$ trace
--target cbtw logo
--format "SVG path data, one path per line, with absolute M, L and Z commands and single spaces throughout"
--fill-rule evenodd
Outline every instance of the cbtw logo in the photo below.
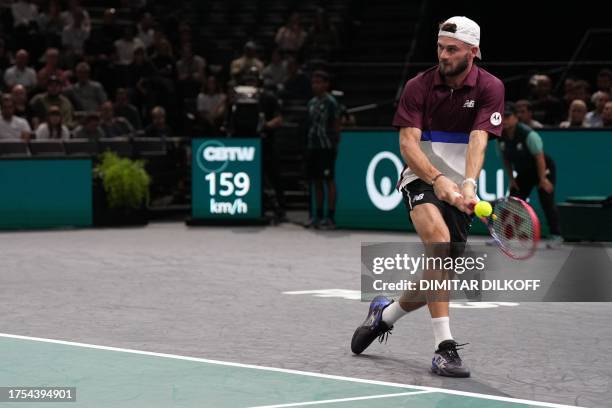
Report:
M 365 182 L 368 195 L 371 201 L 375 207 L 383 211 L 392 211 L 402 200 L 402 195 L 394 188 L 395 182 L 401 174 L 403 167 L 401 160 L 393 153 L 388 151 L 384 151 L 375 155 L 370 162 L 367 169 Z M 397 171 L 396 173 L 388 176 L 384 176 L 377 181 L 375 177 L 377 167 L 384 160 L 390 160 Z
M 251 146 L 225 146 L 222 142 L 215 140 L 211 141 L 207 141 L 200 146 L 197 153 L 197 164 L 202 170 L 208 173 L 224 171 L 223 170 L 227 167 L 228 163 L 237 161 L 242 162 L 246 162 L 253 161 L 255 157 L 255 147 Z

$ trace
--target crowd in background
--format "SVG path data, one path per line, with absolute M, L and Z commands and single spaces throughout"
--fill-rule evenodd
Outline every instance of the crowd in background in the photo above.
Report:
M 172 33 L 148 11 L 146 1 L 122 1 L 120 5 L 129 8 L 132 21 L 117 23 L 117 9 L 108 8 L 94 25 L 86 8 L 77 0 L 57 0 L 39 1 L 17 0 L 2 7 L 0 47 L 0 79 L 3 92 L 0 138 L 24 138 L 113 137 L 137 134 L 155 137 L 219 134 L 227 130 L 228 108 L 233 101 L 233 91 L 246 74 L 259 76 L 258 85 L 273 93 L 278 99 L 303 101 L 303 107 L 312 95 L 310 74 L 332 59 L 342 43 L 324 9 L 318 9 L 310 19 L 312 25 L 304 27 L 300 13 L 294 12 L 288 15 L 286 23 L 277 28 L 273 49 L 262 49 L 252 41 L 245 43 L 241 54 L 226 67 L 208 63 L 204 49 L 199 56 L 189 23 L 178 22 Z M 534 75 L 529 82 L 529 92 L 517 105 L 520 119 L 533 127 L 612 127 L 612 104 L 609 100 L 612 81 L 612 71 L 603 68 L 592 83 L 578 78 L 565 78 L 561 95 L 553 95 L 554 83 L 548 75 Z
M 232 101 L 232 89 L 241 82 L 245 74 L 256 74 L 260 80 L 258 86 L 266 88 L 278 97 L 306 100 L 311 97 L 310 79 L 304 68 L 303 60 L 328 60 L 339 46 L 337 35 L 324 10 L 316 11 L 311 28 L 303 28 L 299 13 L 292 13 L 275 35 L 275 50 L 262 50 L 251 40 L 244 45 L 243 53 L 227 66 L 209 65 L 206 56 L 196 53 L 191 28 L 187 23 L 179 22 L 175 32 L 168 32 L 147 9 L 146 2 L 123 1 L 130 9 L 133 22 L 117 21 L 117 9 L 107 8 L 99 22 L 93 24 L 86 8 L 77 0 L 61 1 L 57 0 L 41 1 L 17 0 L 2 7 L 0 41 L 0 81 L 3 92 L 0 137 L 31 139 L 82 137 L 113 137 L 140 134 L 144 136 L 189 136 L 193 134 L 218 134 L 224 130 L 228 106 Z
M 525 98 L 516 102 L 518 116 L 520 120 L 533 128 L 551 127 L 570 128 L 593 128 L 612 127 L 612 102 L 609 97 L 612 90 L 612 71 L 608 69 L 601 69 L 597 74 L 594 89 L 589 82 L 578 78 L 568 77 L 563 81 L 562 94 L 558 97 L 553 94 L 553 82 L 549 76 L 541 74 L 533 75 L 529 81 L 529 95 Z

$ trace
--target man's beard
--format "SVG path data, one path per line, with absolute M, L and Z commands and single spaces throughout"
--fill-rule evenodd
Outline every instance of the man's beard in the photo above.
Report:
M 448 77 L 452 77 L 456 76 L 460 74 L 466 70 L 468 66 L 468 60 L 467 56 L 461 61 L 460 61 L 454 69 L 447 71 L 446 72 L 444 66 L 440 61 L 440 70 L 443 76 Z

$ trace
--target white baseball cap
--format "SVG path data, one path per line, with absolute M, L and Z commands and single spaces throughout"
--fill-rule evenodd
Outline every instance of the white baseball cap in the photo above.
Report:
M 455 16 L 448 19 L 441 24 L 438 37 L 443 36 L 454 38 L 473 46 L 479 47 L 477 58 L 482 59 L 480 48 L 479 46 L 480 42 L 480 27 L 476 22 L 464 16 Z M 446 24 L 454 24 L 456 28 L 455 32 L 447 31 L 443 31 L 442 28 Z

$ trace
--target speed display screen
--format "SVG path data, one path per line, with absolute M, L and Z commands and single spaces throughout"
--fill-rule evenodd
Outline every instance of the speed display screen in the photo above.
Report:
M 259 139 L 242 138 L 238 139 L 230 138 L 228 139 L 193 139 L 192 144 L 192 218 L 197 219 L 255 219 L 261 217 L 261 152 Z

